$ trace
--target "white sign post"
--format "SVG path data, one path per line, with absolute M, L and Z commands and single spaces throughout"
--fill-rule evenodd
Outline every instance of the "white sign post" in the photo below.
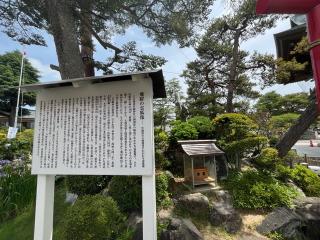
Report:
M 52 240 L 55 175 L 142 175 L 143 209 L 143 234 L 144 240 L 156 240 L 156 205 L 153 127 L 153 108 L 152 101 L 154 96 L 155 82 L 161 87 L 163 98 L 165 95 L 162 71 L 154 71 L 141 73 L 113 75 L 106 77 L 70 80 L 36 85 L 27 85 L 22 88 L 27 91 L 37 90 L 37 105 L 32 167 L 32 173 L 38 175 L 36 211 L 34 240 Z

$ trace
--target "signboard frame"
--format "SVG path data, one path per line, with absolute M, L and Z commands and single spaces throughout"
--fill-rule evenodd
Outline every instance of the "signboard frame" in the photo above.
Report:
M 143 239 L 152 240 L 157 240 L 156 217 L 156 201 L 155 178 L 155 161 L 154 152 L 153 129 L 153 106 L 152 102 L 153 98 L 166 97 L 165 92 L 162 70 L 155 70 L 155 71 L 128 73 L 88 78 L 68 80 L 41 84 L 28 85 L 22 86 L 22 91 L 38 91 L 39 97 L 42 93 L 47 94 L 51 92 L 55 94 L 60 91 L 64 91 L 64 89 L 70 88 L 74 91 L 85 89 L 95 89 L 91 84 L 106 88 L 109 86 L 118 86 L 120 90 L 124 83 L 133 86 L 139 86 L 139 82 L 145 84 L 147 80 L 151 83 L 146 96 L 146 100 L 147 104 L 145 105 L 147 116 L 145 116 L 148 138 L 151 139 L 145 149 L 150 152 L 145 155 L 149 158 L 150 164 L 150 168 L 145 172 L 133 172 L 132 174 L 128 171 L 122 172 L 119 171 L 115 172 L 108 171 L 104 172 L 96 172 L 91 171 L 87 174 L 97 175 L 138 175 L 142 176 L 142 191 L 143 235 Z M 76 171 L 66 172 L 53 172 L 40 171 L 37 169 L 32 172 L 37 175 L 37 190 L 36 209 L 34 235 L 34 240 L 51 240 L 53 231 L 53 217 L 54 197 L 55 175 L 63 175 L 67 174 L 74 175 L 78 175 Z

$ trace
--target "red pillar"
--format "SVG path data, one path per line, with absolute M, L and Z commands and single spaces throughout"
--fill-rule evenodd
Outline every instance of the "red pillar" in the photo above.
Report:
M 307 14 L 308 28 L 308 35 L 309 41 L 311 44 L 318 40 L 319 42 L 320 40 L 320 4 L 314 8 Z M 316 90 L 318 102 L 319 109 L 320 111 L 320 58 L 320 45 L 316 45 L 318 46 L 313 47 L 310 52 L 312 61 L 314 77 L 315 82 L 316 86 Z
M 267 14 L 271 13 L 288 14 L 304 14 L 308 13 L 311 9 L 320 4 L 320 0 L 258 0 L 257 5 L 257 14 Z

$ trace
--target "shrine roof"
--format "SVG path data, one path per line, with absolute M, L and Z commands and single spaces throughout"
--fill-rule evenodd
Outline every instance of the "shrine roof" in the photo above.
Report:
M 209 156 L 220 155 L 224 155 L 224 152 L 215 145 L 216 140 L 191 140 L 189 141 L 178 141 L 179 144 L 181 144 L 181 146 L 184 152 L 189 156 Z
M 161 69 L 160 70 L 142 71 L 139 72 L 123 73 L 114 74 L 98 76 L 82 78 L 71 79 L 55 81 L 50 81 L 42 83 L 33 84 L 25 85 L 21 86 L 21 89 L 25 92 L 35 91 L 43 89 L 63 87 L 74 86 L 80 85 L 86 83 L 94 84 L 117 81 L 134 80 L 138 77 L 141 76 L 145 78 L 150 77 L 153 83 L 153 90 L 154 98 L 165 98 L 166 94 L 163 73 Z

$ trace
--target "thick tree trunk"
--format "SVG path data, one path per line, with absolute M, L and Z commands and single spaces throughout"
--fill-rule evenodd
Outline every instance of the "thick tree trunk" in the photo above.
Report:
M 91 10 L 91 1 L 85 0 L 80 1 L 80 2 L 82 19 L 86 19 L 86 23 L 85 24 L 82 20 L 81 23 L 80 29 L 81 41 L 81 55 L 83 60 L 85 76 L 90 77 L 95 75 L 93 55 L 94 49 L 92 38 L 92 34 L 90 30 L 87 25 L 91 23 L 92 21 L 91 16 L 89 13 Z
M 292 126 L 288 131 L 282 138 L 276 146 L 279 152 L 279 156 L 282 157 L 286 156 L 287 154 L 293 146 L 300 138 L 303 134 L 317 118 L 319 115 L 316 102 L 313 99 L 312 102 L 305 111 L 300 117 L 295 125 Z
M 230 113 L 234 112 L 234 107 L 233 103 L 235 87 L 235 83 L 238 73 L 237 74 L 237 69 L 239 58 L 240 37 L 240 36 L 240 30 L 236 31 L 234 38 L 233 50 L 232 57 L 232 62 L 230 72 L 229 82 L 227 88 L 228 91 L 227 96 L 227 101 L 226 110 L 229 114 Z
M 62 79 L 66 79 L 82 77 L 84 76 L 84 69 L 79 47 L 76 29 L 76 21 L 72 9 L 70 5 L 70 1 L 66 0 L 46 0 L 48 15 L 50 23 L 50 29 L 52 33 L 54 38 L 59 64 L 60 72 Z

